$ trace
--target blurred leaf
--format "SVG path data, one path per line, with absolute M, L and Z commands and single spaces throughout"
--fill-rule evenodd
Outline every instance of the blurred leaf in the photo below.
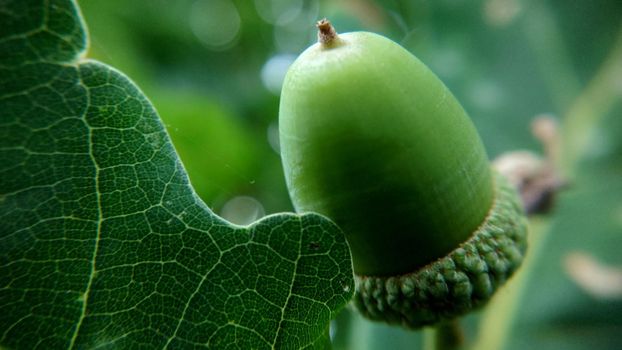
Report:
M 350 299 L 353 289 L 351 262 L 344 237 L 336 226 L 321 216 L 284 214 L 270 216 L 247 227 L 234 226 L 213 214 L 194 192 L 155 110 L 133 83 L 118 71 L 95 61 L 81 59 L 87 39 L 74 1 L 12 1 L 0 2 L 0 180 L 0 346 L 16 348 L 172 347 L 308 348 L 325 348 L 329 319 Z
M 235 195 L 241 190 L 254 184 L 254 174 L 258 174 L 267 150 L 260 147 L 258 138 L 247 126 L 219 105 L 209 100 L 209 96 L 199 96 L 190 91 L 175 92 L 171 91 L 162 91 L 154 96 L 159 114 L 167 127 L 168 132 L 189 176 L 194 189 L 207 203 L 216 204 Z

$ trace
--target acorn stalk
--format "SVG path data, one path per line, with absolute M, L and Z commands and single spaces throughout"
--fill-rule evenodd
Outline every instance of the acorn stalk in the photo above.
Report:
M 492 172 L 481 139 L 465 111 L 441 81 L 420 61 L 395 42 L 373 33 L 357 32 L 338 35 L 327 20 L 318 22 L 319 42 L 302 53 L 289 69 L 283 86 L 279 115 L 281 150 L 287 185 L 297 212 L 318 212 L 334 220 L 343 230 L 350 245 L 357 282 L 356 305 L 368 317 L 411 327 L 417 327 L 452 318 L 484 303 L 492 293 L 519 265 L 525 250 L 526 223 L 516 193 L 500 175 Z

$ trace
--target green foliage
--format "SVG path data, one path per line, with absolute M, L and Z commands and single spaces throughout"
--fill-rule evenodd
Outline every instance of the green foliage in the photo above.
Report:
M 267 217 L 247 227 L 234 226 L 213 214 L 195 194 L 165 130 L 149 101 L 126 76 L 99 62 L 82 58 L 87 40 L 78 9 L 73 1 L 26 1 L 2 1 L 0 15 L 0 165 L 0 346 L 12 348 L 93 348 L 97 347 L 144 348 L 219 348 L 234 345 L 241 348 L 323 348 L 328 343 L 328 322 L 353 294 L 353 282 L 349 252 L 341 231 L 328 220 L 315 214 L 280 214 Z
M 566 171 L 572 185 L 560 195 L 550 219 L 536 221 L 531 233 L 541 233 L 527 256 L 534 258 L 526 276 L 513 278 L 498 294 L 510 304 L 493 305 L 462 320 L 467 340 L 477 342 L 483 335 L 494 340 L 475 349 L 619 349 L 622 329 L 622 296 L 596 294 L 573 279 L 566 260 L 579 251 L 601 264 L 595 272 L 620 271 L 622 215 L 622 92 L 620 86 L 622 67 L 622 2 L 615 0 L 570 1 L 558 0 L 438 0 L 342 1 L 320 0 L 262 1 L 232 0 L 241 18 L 240 30 L 231 48 L 219 52 L 206 48 L 191 29 L 190 20 L 196 2 L 215 3 L 226 0 L 79 0 L 91 37 L 88 57 L 110 64 L 129 75 L 152 100 L 171 136 L 198 195 L 217 213 L 226 199 L 243 194 L 257 199 L 268 213 L 291 210 L 277 153 L 269 146 L 266 136 L 275 125 L 279 98 L 263 87 L 260 73 L 265 62 L 276 54 L 297 55 L 314 40 L 313 21 L 326 15 L 341 32 L 364 30 L 384 34 L 413 52 L 441 78 L 472 117 L 491 158 L 507 151 L 524 148 L 540 150 L 529 130 L 530 120 L 539 113 L 551 113 L 559 118 L 564 136 L 563 155 L 571 160 Z M 39 154 L 72 143 L 76 128 L 88 129 L 83 121 L 62 118 L 50 128 L 33 125 L 65 109 L 62 97 L 43 99 L 50 84 L 35 85 L 47 79 L 26 69 L 19 80 L 16 69 L 25 63 L 26 53 L 48 63 L 30 61 L 32 68 L 59 67 L 54 74 L 77 72 L 74 47 L 83 45 L 82 38 L 33 30 L 26 20 L 42 13 L 27 8 L 37 0 L 0 0 L 0 201 L 0 337 L 0 348 L 32 348 L 35 344 L 11 345 L 7 339 L 40 343 L 39 348 L 50 348 L 55 335 L 72 332 L 72 319 L 57 315 L 75 311 L 86 288 L 83 270 L 91 268 L 94 234 L 80 226 L 92 225 L 93 220 L 56 221 L 58 211 L 81 208 L 72 215 L 81 220 L 92 215 L 94 200 L 66 189 L 82 177 L 73 173 L 82 164 L 93 173 L 93 162 L 75 156 L 70 167 L 67 153 Z M 93 314 L 110 320 L 108 328 L 100 328 L 101 339 L 119 329 L 141 328 L 148 318 L 158 325 L 165 312 L 146 310 L 160 304 L 176 310 L 178 304 L 145 302 L 158 296 L 183 299 L 184 290 L 167 291 L 176 275 L 158 272 L 178 265 L 183 272 L 178 283 L 194 282 L 176 256 L 148 279 L 139 274 L 123 278 L 115 289 L 100 290 L 99 306 L 114 309 L 113 299 L 137 305 L 122 312 Z M 333 325 L 333 346 L 338 349 L 417 349 L 423 334 L 368 321 L 346 308 Z M 170 255 L 175 246 L 160 250 L 155 240 L 169 238 L 130 227 L 118 233 L 133 241 L 100 240 L 100 247 L 120 253 L 132 242 L 140 255 Z M 207 251 L 205 237 L 247 237 L 246 231 L 223 227 L 208 229 L 210 233 L 184 231 L 184 236 L 201 243 L 183 246 L 198 257 Z M 288 22 L 266 22 L 258 13 L 259 4 L 287 4 L 282 13 L 302 4 L 302 11 Z M 152 327 L 127 335 L 146 344 L 166 335 L 167 329 Z M 71 13 L 60 11 L 48 27 L 82 36 L 67 18 Z M 40 185 L 22 193 L 18 200 L 5 189 L 27 181 L 39 181 Z M 84 89 L 70 80 L 55 79 L 54 84 Z M 50 263 L 46 257 L 70 253 L 76 255 Z M 197 272 L 208 258 L 195 258 L 191 264 Z M 223 223 L 204 209 L 194 209 L 202 216 Z M 59 284 L 79 277 L 80 281 L 70 289 Z M 132 188 L 119 177 L 115 187 Z M 144 265 L 123 265 L 127 269 L 144 269 Z M 54 182 L 63 172 L 70 181 Z M 19 33 L 29 32 L 29 40 L 19 40 Z M 24 227 L 17 237 L 9 227 Z M 142 240 L 132 239 L 132 231 L 145 236 Z M 154 166 L 144 172 L 158 173 L 162 167 Z M 15 165 L 26 159 L 28 171 Z M 90 175 L 81 179 L 94 189 Z M 203 220 L 196 219 L 192 227 L 202 226 Z M 100 254 L 96 267 L 106 262 Z M 112 343 L 109 347 L 120 347 L 128 343 Z M 12 122 L 21 115 L 23 125 Z

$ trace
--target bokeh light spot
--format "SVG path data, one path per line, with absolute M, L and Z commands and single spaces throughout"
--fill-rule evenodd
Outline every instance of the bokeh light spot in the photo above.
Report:
M 220 215 L 225 219 L 237 225 L 247 225 L 264 216 L 265 212 L 263 205 L 253 197 L 245 196 L 237 196 L 226 202 L 221 211 Z
M 286 74 L 289 67 L 294 61 L 296 57 L 294 55 L 286 54 L 280 54 L 271 57 L 264 65 L 261 70 L 261 80 L 266 89 L 276 95 L 280 95 L 281 88 Z
M 193 4 L 189 18 L 191 28 L 195 36 L 210 49 L 215 50 L 224 50 L 230 47 L 234 44 L 240 30 L 241 24 L 241 20 L 237 9 L 231 0 L 198 0 Z
M 280 25 L 288 23 L 294 20 L 300 13 L 303 7 L 303 0 L 255 0 L 255 6 L 260 17 L 268 23 L 273 24 L 280 24 Z

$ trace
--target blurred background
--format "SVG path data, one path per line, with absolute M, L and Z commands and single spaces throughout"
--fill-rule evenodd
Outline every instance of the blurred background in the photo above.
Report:
M 481 134 L 491 159 L 505 152 L 521 149 L 541 152 L 541 146 L 531 134 L 530 122 L 536 115 L 551 115 L 560 121 L 563 144 L 558 165 L 571 186 L 560 194 L 552 214 L 532 219 L 532 247 L 525 271 L 484 311 L 464 318 L 467 339 L 483 349 L 622 349 L 622 1 L 616 0 L 426 0 L 379 1 L 367 0 L 180 0 L 108 1 L 79 0 L 91 37 L 89 56 L 112 65 L 131 77 L 154 103 L 198 193 L 213 211 L 233 222 L 244 225 L 273 212 L 292 211 L 281 169 L 278 140 L 278 104 L 282 80 L 288 67 L 297 55 L 316 40 L 314 21 L 328 16 L 339 32 L 362 30 L 377 32 L 395 40 L 419 57 L 441 78 L 467 110 Z M 336 349 L 418 349 L 422 334 L 367 322 L 346 309 L 330 327 Z

